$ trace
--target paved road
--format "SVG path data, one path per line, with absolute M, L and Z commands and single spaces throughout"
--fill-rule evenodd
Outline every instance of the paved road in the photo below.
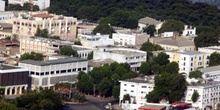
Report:
M 107 99 L 103 100 L 98 98 L 90 97 L 87 96 L 86 98 L 87 100 L 85 103 L 81 104 L 67 104 L 65 109 L 63 110 L 105 110 L 105 105 L 107 105 L 109 103 L 113 104 L 118 103 L 118 101 L 114 99 Z

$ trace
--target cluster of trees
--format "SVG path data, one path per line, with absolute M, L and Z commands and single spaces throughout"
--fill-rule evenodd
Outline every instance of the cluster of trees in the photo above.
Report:
M 29 91 L 26 93 L 18 97 L 10 103 L 3 99 L 0 100 L 0 109 L 3 110 L 61 110 L 63 109 L 62 100 L 60 94 L 57 93 L 52 90 L 48 89 L 50 90 L 39 90 Z
M 100 22 L 98 26 L 93 30 L 93 34 L 98 34 L 96 33 L 105 34 L 109 34 L 109 35 L 115 32 L 114 29 L 109 25 L 111 24 L 105 23 Z
M 49 9 L 49 12 L 66 15 L 75 16 L 81 19 L 87 19 L 93 21 L 98 21 L 101 17 L 105 21 L 113 25 L 117 26 L 121 26 L 129 28 L 137 28 L 137 21 L 141 18 L 147 16 L 155 18 L 159 20 L 175 19 L 194 26 L 209 26 L 214 28 L 219 27 L 220 21 L 219 17 L 220 15 L 218 8 L 204 3 L 192 3 L 187 0 L 144 0 L 123 0 L 117 1 L 119 0 L 114 0 L 108 1 L 110 0 L 95 1 L 87 0 L 83 1 L 79 0 L 68 0 L 62 1 L 58 0 L 54 0 Z
M 209 60 L 209 66 L 215 66 L 220 65 L 220 54 L 216 52 L 212 53 L 210 56 L 210 60 L 209 58 L 210 62 Z
M 65 55 L 74 57 L 78 57 L 79 56 L 76 50 L 75 50 L 70 46 L 64 46 L 60 48 L 59 52 L 61 55 Z
M 37 28 L 37 30 L 35 34 L 35 36 L 39 37 L 48 38 L 60 40 L 60 37 L 55 35 L 56 36 L 50 36 L 48 30 L 47 29 L 43 29 Z
M 78 79 L 77 88 L 79 91 L 83 93 L 97 95 L 97 94 L 102 96 L 103 97 L 113 96 L 116 98 L 118 98 L 120 89 L 119 80 L 123 80 L 132 78 L 137 77 L 137 73 L 131 71 L 130 66 L 126 63 L 119 64 L 115 62 L 109 65 L 106 64 L 100 67 L 97 67 L 92 70 L 89 74 L 83 73 L 85 72 L 80 72 L 77 78 Z
M 143 43 L 140 49 L 140 50 L 145 51 L 147 52 L 147 56 L 148 60 L 151 60 L 153 56 L 152 50 L 153 51 L 164 50 L 160 45 L 149 43 L 151 42 L 147 42 Z
M 44 59 L 44 58 L 43 54 L 39 53 L 32 52 L 30 53 L 23 53 L 25 54 L 21 55 L 20 60 L 29 60 L 27 59 L 32 60 L 43 61 Z
M 39 11 L 39 6 L 35 5 L 31 6 L 33 5 L 30 3 L 24 3 L 22 7 L 20 4 L 7 4 L 6 2 L 6 11 L 23 11 L 21 10 L 28 11 Z M 32 7 L 34 8 L 31 8 Z

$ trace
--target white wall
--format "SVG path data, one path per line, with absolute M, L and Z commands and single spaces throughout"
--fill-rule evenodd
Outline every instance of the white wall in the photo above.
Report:
M 5 11 L 5 2 L 6 1 L 0 0 L 0 11 Z
M 118 44 L 123 46 L 128 45 L 137 45 L 135 44 L 136 40 L 136 36 L 135 35 L 127 34 L 118 33 L 114 33 L 112 34 L 112 38 L 116 44 L 117 42 Z
M 2 23 L 6 20 L 8 20 L 14 18 L 14 13 L 13 12 L 9 12 L 5 11 L 7 12 L 0 12 L 0 23 Z M 1 2 L 0 0 L 0 4 L 1 6 Z
M 183 34 L 181 35 L 186 36 L 196 36 L 196 28 L 191 26 L 185 25 L 184 27 Z
M 174 36 L 174 32 L 163 32 L 165 33 L 161 33 L 161 37 L 173 37 Z

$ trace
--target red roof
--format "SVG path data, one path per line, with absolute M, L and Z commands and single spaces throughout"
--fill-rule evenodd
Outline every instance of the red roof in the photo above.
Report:
M 53 16 L 52 15 L 43 13 L 44 14 L 38 14 L 33 15 L 31 16 L 35 17 L 48 18 L 52 18 Z
M 191 103 L 172 103 L 172 106 L 176 106 L 183 107 L 191 106 Z

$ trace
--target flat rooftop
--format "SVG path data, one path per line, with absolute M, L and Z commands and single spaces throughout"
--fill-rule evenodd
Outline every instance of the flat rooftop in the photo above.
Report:
M 0 70 L 7 70 L 18 69 L 22 69 L 20 67 L 12 66 L 10 65 L 0 64 Z
M 220 65 L 216 66 L 210 67 L 198 69 L 200 71 L 204 73 L 216 71 L 220 71 Z
M 138 55 L 143 54 L 143 53 L 137 50 L 136 52 L 136 50 L 132 51 L 126 50 L 112 50 L 114 49 L 107 51 L 107 52 L 119 54 L 130 55 Z M 144 52 L 144 51 L 143 50 L 143 52 Z
M 181 53 L 181 51 L 178 53 L 189 55 L 202 54 L 203 54 L 203 52 L 195 51 L 185 50 L 183 51 Z
M 211 86 L 219 85 L 220 83 L 220 81 L 209 81 L 211 82 L 203 83 L 196 83 L 188 85 L 190 86 L 200 86 L 204 87 Z
M 99 67 L 103 65 L 104 64 L 110 64 L 116 61 L 109 59 L 105 59 L 103 60 L 90 60 L 88 63 L 89 66 L 94 67 Z
M 62 64 L 76 62 L 87 61 L 87 59 L 78 58 L 74 57 L 68 57 L 66 58 L 62 58 L 54 60 L 40 61 L 30 60 L 26 60 L 20 61 L 20 63 L 24 63 L 33 65 L 42 66 L 53 65 L 58 64 Z
M 152 78 L 153 77 L 148 77 L 146 81 L 146 78 L 142 77 L 138 77 L 134 78 L 125 80 L 121 80 L 124 81 L 138 83 L 146 83 L 153 84 L 154 82 Z
M 139 109 L 142 108 L 146 108 L 144 109 L 148 108 L 153 110 L 154 109 L 163 109 L 167 107 L 166 105 L 152 104 L 146 104 L 143 106 L 139 107 Z

